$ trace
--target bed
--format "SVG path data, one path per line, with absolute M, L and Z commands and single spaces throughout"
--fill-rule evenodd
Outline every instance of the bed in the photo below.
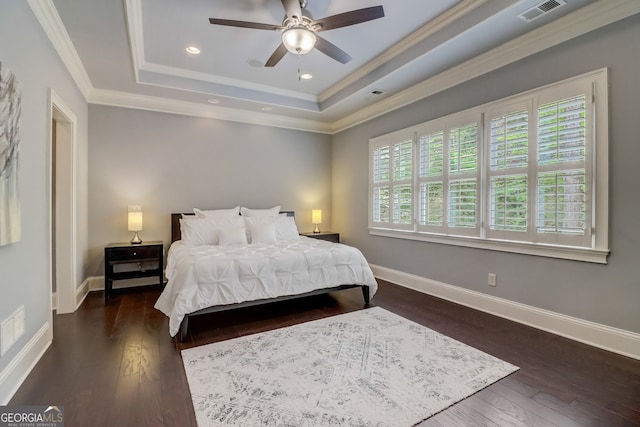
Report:
M 183 213 L 171 214 L 171 245 L 168 252 L 166 273 L 167 283 L 154 307 L 169 316 L 169 331 L 171 336 L 179 335 L 181 342 L 187 338 L 190 317 L 199 315 L 326 293 L 351 288 L 361 288 L 366 306 L 377 289 L 377 283 L 365 258 L 358 249 L 345 245 L 298 235 L 293 212 L 280 212 L 278 207 L 268 210 L 250 210 L 240 207 L 228 210 L 202 211 L 194 209 L 195 213 Z M 225 217 L 206 216 L 223 211 Z M 194 234 L 193 228 L 199 231 Z

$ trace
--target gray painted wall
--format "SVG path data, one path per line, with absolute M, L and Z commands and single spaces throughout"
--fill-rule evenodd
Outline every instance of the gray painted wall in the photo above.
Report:
M 333 224 L 345 242 L 359 247 L 371 263 L 552 311 L 635 332 L 640 332 L 640 276 L 637 271 L 640 260 L 640 229 L 637 218 L 640 209 L 638 163 L 640 159 L 638 100 L 640 96 L 640 56 L 636 45 L 640 38 L 640 16 L 636 15 L 505 67 L 338 134 L 333 139 L 332 188 Z M 368 157 L 368 140 L 373 137 L 603 67 L 610 67 L 610 243 L 611 253 L 608 266 L 570 261 L 374 236 L 369 236 L 367 228 Z M 497 273 L 498 287 L 492 288 L 487 285 L 488 272 Z
M 76 142 L 78 164 L 76 201 L 77 233 L 77 260 L 76 285 L 80 285 L 84 277 L 83 262 L 86 252 L 87 220 L 87 104 L 25 1 L 2 1 L 0 5 L 0 61 L 16 75 L 22 86 L 22 103 L 19 183 L 20 187 L 22 238 L 20 242 L 0 247 L 0 321 L 6 318 L 22 305 L 26 308 L 26 330 L 24 336 L 0 360 L 0 373 L 8 366 L 18 353 L 45 323 L 49 322 L 51 314 L 49 216 L 50 168 L 48 106 L 48 92 L 51 87 L 77 117 Z M 7 394 L 7 384 L 0 384 L 0 400 Z
M 103 274 L 103 247 L 110 242 L 130 241 L 132 235 L 126 227 L 127 205 L 140 204 L 143 211 L 143 230 L 140 234 L 143 240 L 163 240 L 167 246 L 170 240 L 170 213 L 190 211 L 194 208 L 224 208 L 242 205 L 251 208 L 265 208 L 281 205 L 283 209 L 296 211 L 296 222 L 300 231 L 311 231 L 311 209 L 323 209 L 323 228 L 331 228 L 331 137 L 326 135 L 209 119 L 120 108 L 91 105 L 89 109 L 89 178 L 90 200 L 89 225 L 90 230 L 89 275 L 98 276 Z

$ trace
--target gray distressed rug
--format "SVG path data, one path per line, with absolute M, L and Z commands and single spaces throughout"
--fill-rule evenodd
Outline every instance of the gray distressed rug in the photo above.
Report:
M 367 309 L 181 351 L 199 427 L 232 425 L 239 426 L 412 426 L 486 387 L 519 368 L 378 307 Z

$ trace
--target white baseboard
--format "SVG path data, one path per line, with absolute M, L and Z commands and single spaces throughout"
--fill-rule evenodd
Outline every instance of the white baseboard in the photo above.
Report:
M 78 309 L 82 303 L 89 293 L 90 291 L 90 278 L 86 278 L 81 285 L 81 286 L 77 288 L 76 293 L 76 306 L 74 311 Z
M 103 291 L 105 287 L 104 280 L 104 276 L 93 276 L 86 279 L 89 285 L 89 288 L 88 288 L 90 292 L 95 291 Z
M 75 298 L 76 296 L 76 302 L 74 311 L 78 309 L 86 297 L 92 289 L 90 287 L 90 283 L 92 278 L 88 278 L 83 281 L 80 287 L 77 288 Z M 53 292 L 51 296 L 51 308 L 53 311 L 57 310 L 57 304 L 58 300 L 57 293 Z
M 640 360 L 640 334 L 557 313 L 485 294 L 388 268 L 375 265 L 371 265 L 374 275 L 380 279 L 466 306 L 558 335 L 596 347 L 636 359 Z
M 46 322 L 0 373 L 0 405 L 4 406 L 7 405 L 15 393 L 47 349 L 51 345 L 53 337 L 52 330 L 48 322 Z M 23 402 L 26 404 L 30 402 Z

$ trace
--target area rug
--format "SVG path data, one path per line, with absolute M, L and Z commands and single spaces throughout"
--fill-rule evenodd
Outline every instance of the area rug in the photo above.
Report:
M 212 426 L 389 426 L 398 427 L 414 425 L 484 388 L 518 369 L 510 364 L 378 307 L 367 309 L 181 351 L 199 427 Z

